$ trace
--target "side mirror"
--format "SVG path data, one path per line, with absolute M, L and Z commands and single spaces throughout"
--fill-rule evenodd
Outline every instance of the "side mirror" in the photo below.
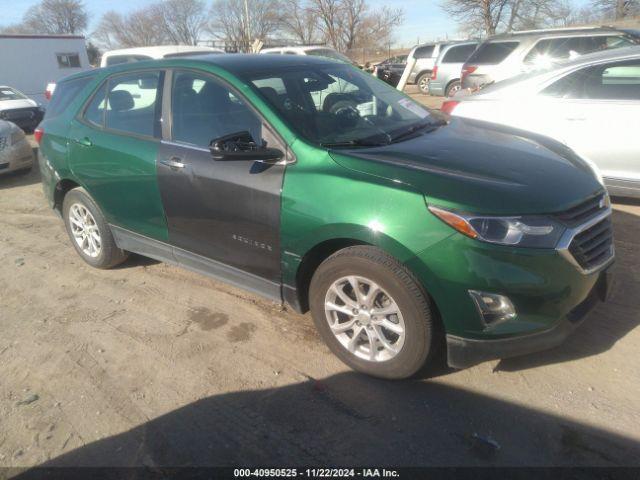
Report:
M 251 135 L 248 131 L 242 131 L 220 137 L 213 140 L 210 144 L 210 151 L 213 159 L 217 161 L 252 160 L 270 164 L 276 164 L 284 157 L 284 153 L 279 149 L 262 146 L 258 146 Z

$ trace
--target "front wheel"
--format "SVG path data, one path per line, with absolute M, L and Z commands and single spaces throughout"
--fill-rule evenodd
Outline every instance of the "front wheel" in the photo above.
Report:
M 461 88 L 461 81 L 457 80 L 452 82 L 447 86 L 447 88 L 445 92 L 445 97 L 453 97 Z
M 119 264 L 127 259 L 127 252 L 118 248 L 108 225 L 97 205 L 83 188 L 78 187 L 70 191 L 65 195 L 63 203 L 63 216 L 68 234 L 75 249 L 85 262 L 96 268 L 107 269 Z
M 319 266 L 312 279 L 310 289 L 310 303 L 312 315 L 317 329 L 334 354 L 353 369 L 373 376 L 390 379 L 399 379 L 411 376 L 423 366 L 434 350 L 434 328 L 428 297 L 413 275 L 399 262 L 377 248 L 368 246 L 356 246 L 341 250 L 327 259 Z

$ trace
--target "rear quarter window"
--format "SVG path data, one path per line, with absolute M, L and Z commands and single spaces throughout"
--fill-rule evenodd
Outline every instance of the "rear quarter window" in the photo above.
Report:
M 442 63 L 464 63 L 470 56 L 473 53 L 477 46 L 475 43 L 470 45 L 466 45 L 451 47 L 445 54 L 442 60 Z
M 417 59 L 430 58 L 434 55 L 433 54 L 435 47 L 434 45 L 431 45 L 427 46 L 417 47 L 414 53 L 414 58 Z
M 481 44 L 470 57 L 467 61 L 467 63 L 491 65 L 499 64 L 507 58 L 518 46 L 520 42 L 514 41 L 506 41 L 502 42 L 489 42 Z
M 79 78 L 61 82 L 57 84 L 50 102 L 46 110 L 44 119 L 50 119 L 58 116 L 65 112 L 73 101 L 85 86 L 93 80 L 93 76 L 86 76 Z

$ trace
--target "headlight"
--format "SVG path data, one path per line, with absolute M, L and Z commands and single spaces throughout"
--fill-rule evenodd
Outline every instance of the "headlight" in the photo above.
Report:
M 507 217 L 485 216 L 459 213 L 433 206 L 427 208 L 436 216 L 456 230 L 472 238 L 495 244 L 535 248 L 555 248 L 565 229 L 561 224 L 548 217 L 542 216 L 511 216 Z
M 11 145 L 14 145 L 21 141 L 25 136 L 24 132 L 22 130 L 18 129 L 14 131 L 13 131 L 11 135 L 10 140 Z

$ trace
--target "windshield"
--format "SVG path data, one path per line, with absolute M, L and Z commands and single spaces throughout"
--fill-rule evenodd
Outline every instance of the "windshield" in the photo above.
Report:
M 27 97 L 21 93 L 11 88 L 7 87 L 0 87 L 0 101 L 9 100 L 25 99 Z
M 352 63 L 350 59 L 344 55 L 334 50 L 330 49 L 311 49 L 306 51 L 307 55 L 323 57 L 340 61 L 346 63 Z
M 440 120 L 433 117 L 429 110 L 370 75 L 352 67 L 335 63 L 310 66 L 281 68 L 259 73 L 248 73 L 246 80 L 254 86 L 265 100 L 274 108 L 289 127 L 314 144 L 330 147 L 357 145 L 362 146 L 378 145 L 391 143 L 396 138 L 419 128 L 438 124 Z

